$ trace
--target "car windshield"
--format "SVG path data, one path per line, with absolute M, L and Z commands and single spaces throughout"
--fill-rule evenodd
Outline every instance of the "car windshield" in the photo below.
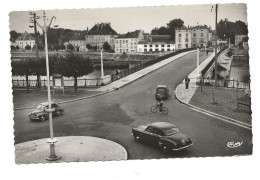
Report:
M 39 105 L 34 109 L 37 110 L 44 110 L 45 106 L 41 105 Z
M 174 134 L 179 133 L 179 129 L 177 128 L 172 128 L 170 129 L 164 131 L 164 132 L 166 136 L 169 136 Z
M 160 93 L 161 91 L 162 93 L 165 92 L 165 89 L 161 88 L 160 88 L 156 91 Z

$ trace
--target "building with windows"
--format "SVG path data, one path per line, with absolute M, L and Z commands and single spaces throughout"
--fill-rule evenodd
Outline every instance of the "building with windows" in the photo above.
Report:
M 75 32 L 74 36 L 70 39 L 72 40 L 69 40 L 68 44 L 74 45 L 73 46 L 76 52 L 77 51 L 87 51 L 88 49 L 86 47 L 85 33 L 81 32 Z
M 106 41 L 111 47 L 113 50 L 115 47 L 115 39 L 118 35 L 116 31 L 112 29 L 112 28 L 110 23 L 100 23 L 96 24 L 89 30 L 85 36 L 86 44 L 90 44 L 92 47 L 97 46 L 97 50 L 98 49 L 103 46 L 103 45 Z
M 22 33 L 21 36 L 18 37 L 15 42 L 18 47 L 19 45 L 19 49 L 23 49 L 21 50 L 25 49 L 26 46 L 29 46 L 31 50 L 35 45 L 35 37 L 34 37 L 29 33 L 25 31 L 25 33 Z
M 143 41 L 142 39 L 138 44 L 138 52 L 142 53 L 151 52 L 157 52 L 170 51 L 174 51 L 175 49 L 175 45 L 173 40 L 171 40 L 170 35 L 146 35 Z
M 118 36 L 115 40 L 115 52 L 118 53 L 137 53 L 137 46 L 140 40 L 144 39 L 144 31 L 142 30 L 137 30 L 133 32 L 129 32 L 125 34 L 121 35 Z
M 207 47 L 212 38 L 212 34 L 209 29 L 206 25 L 203 26 L 198 26 L 178 28 L 175 29 L 175 39 L 176 49 L 180 49 L 196 47 L 198 46 L 201 47 Z
M 240 42 L 243 42 L 243 38 L 247 38 L 248 36 L 244 34 L 236 34 L 235 37 L 235 46 L 238 46 Z

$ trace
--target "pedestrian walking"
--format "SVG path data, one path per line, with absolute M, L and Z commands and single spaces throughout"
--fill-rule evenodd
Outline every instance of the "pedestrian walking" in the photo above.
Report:
M 117 69 L 116 72 L 117 79 L 119 79 L 119 73 Z
M 185 83 L 186 89 L 188 89 L 190 80 L 187 76 L 185 79 Z

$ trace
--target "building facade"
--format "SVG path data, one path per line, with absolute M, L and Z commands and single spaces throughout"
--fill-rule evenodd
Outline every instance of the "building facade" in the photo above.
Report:
M 239 46 L 237 45 L 241 42 L 243 42 L 243 38 L 249 37 L 247 35 L 241 34 L 236 34 L 235 37 L 235 46 Z
M 138 44 L 138 46 L 137 48 L 139 53 L 157 52 L 172 51 L 176 50 L 175 49 L 175 45 L 174 42 L 170 39 L 170 35 L 146 35 L 143 41 L 142 39 Z
M 118 36 L 115 40 L 115 52 L 118 53 L 137 53 L 137 46 L 140 40 L 144 39 L 144 31 L 142 30 L 137 30 L 133 32 L 129 32 L 125 34 L 121 35 Z
M 200 47 L 207 47 L 209 43 L 212 39 L 212 34 L 209 30 L 209 28 L 205 25 L 203 26 L 187 27 L 179 28 L 175 29 L 175 39 L 176 49 L 182 49 L 195 47 L 199 46 Z
M 72 40 L 69 40 L 68 44 L 74 45 L 73 46 L 75 51 L 84 51 L 82 52 L 89 50 L 86 48 L 86 44 L 85 35 L 81 32 L 75 32 L 74 36 L 70 39 Z
M 19 45 L 19 49 L 24 50 L 26 46 L 30 46 L 30 50 L 31 49 L 35 46 L 35 39 L 32 35 L 27 32 L 23 33 L 22 32 L 21 36 L 18 37 L 15 42 L 18 47 Z
M 115 47 L 115 39 L 118 35 L 116 31 L 112 29 L 110 23 L 97 23 L 99 24 L 95 24 L 87 33 L 85 37 L 86 43 L 86 44 L 90 44 L 92 46 L 96 46 L 98 50 L 99 49 L 102 47 L 105 42 L 107 42 L 111 47 L 113 50 Z

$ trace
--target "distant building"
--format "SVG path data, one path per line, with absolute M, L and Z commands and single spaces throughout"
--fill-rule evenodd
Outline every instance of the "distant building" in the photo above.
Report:
M 137 53 L 137 45 L 140 40 L 144 39 L 144 31 L 142 30 L 137 30 L 133 32 L 129 32 L 125 34 L 121 35 L 118 36 L 115 40 L 115 52 L 118 53 L 124 53 L 122 52 L 129 53 Z
M 175 41 L 176 49 L 182 49 L 195 47 L 199 46 L 200 47 L 204 47 L 208 46 L 208 42 L 209 42 L 212 40 L 213 36 L 213 34 L 206 25 L 202 26 L 196 26 L 190 27 L 176 28 L 175 31 Z
M 182 28 L 175 29 L 175 42 L 176 50 L 180 49 L 191 48 L 192 46 L 192 29 L 184 27 Z
M 243 34 L 236 34 L 235 37 L 235 46 L 239 46 L 237 45 L 241 42 L 243 42 L 243 38 L 249 37 L 247 35 Z
M 23 49 L 21 50 L 25 49 L 25 48 L 27 45 L 30 46 L 31 50 L 35 45 L 35 37 L 34 37 L 29 33 L 25 31 L 25 32 L 21 34 L 22 35 L 18 37 L 15 42 L 18 47 L 19 45 L 19 49 Z
M 85 37 L 86 43 L 86 44 L 90 44 L 92 47 L 97 46 L 98 49 L 103 46 L 103 45 L 106 41 L 111 47 L 113 50 L 115 47 L 115 39 L 118 35 L 116 31 L 112 29 L 110 23 L 97 23 L 99 24 L 95 24 L 87 33 Z
M 88 49 L 86 47 L 86 43 L 85 36 L 83 32 L 75 32 L 74 36 L 70 39 L 72 40 L 69 40 L 68 44 L 74 45 L 73 46 L 75 49 L 75 51 L 87 51 Z
M 144 40 L 139 41 L 138 46 L 138 52 L 144 53 L 149 52 L 158 52 L 169 51 L 173 51 L 175 50 L 175 46 L 174 41 L 170 39 L 170 35 L 146 35 L 144 39 Z

